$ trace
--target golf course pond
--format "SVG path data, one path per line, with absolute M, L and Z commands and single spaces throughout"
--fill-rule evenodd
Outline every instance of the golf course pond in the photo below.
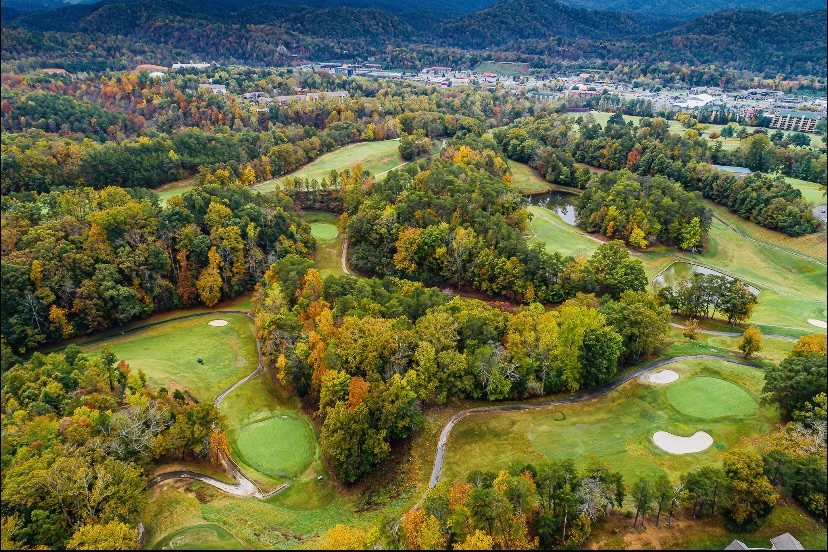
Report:
M 690 262 L 676 261 L 671 264 L 665 269 L 653 278 L 653 284 L 659 283 L 662 286 L 675 286 L 676 283 L 683 278 L 688 278 L 697 273 L 706 275 L 713 274 L 723 276 L 732 280 L 731 276 L 710 268 Z M 759 295 L 760 290 L 754 286 L 744 283 L 754 295 Z
M 554 191 L 540 194 L 535 194 L 528 196 L 530 205 L 536 205 L 550 210 L 554 212 L 566 223 L 573 226 L 577 225 L 575 205 L 573 205 L 578 195 L 571 193 Z

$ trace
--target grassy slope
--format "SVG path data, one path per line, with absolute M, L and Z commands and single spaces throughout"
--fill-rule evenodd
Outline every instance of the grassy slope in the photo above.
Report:
M 488 72 L 492 72 L 506 76 L 513 76 L 528 75 L 530 67 L 529 64 L 521 63 L 485 61 L 477 65 L 474 70 L 479 73 Z
M 122 336 L 117 336 L 105 342 L 110 345 L 119 359 L 124 359 L 135 373 L 140 369 L 147 375 L 148 384 L 153 387 L 185 388 L 201 401 L 211 401 L 218 393 L 254 370 L 258 364 L 255 342 L 252 338 L 253 325 L 251 320 L 244 315 L 225 315 L 202 316 L 169 322 Z M 219 318 L 227 320 L 229 325 L 221 327 L 209 326 L 208 321 Z M 94 354 L 103 343 L 86 346 L 86 351 Z M 204 365 L 198 364 L 196 360 L 200 356 L 204 360 Z
M 800 190 L 803 196 L 806 200 L 810 201 L 816 205 L 826 204 L 826 197 L 818 184 L 790 177 L 785 177 L 786 182 L 790 184 L 796 189 Z
M 545 244 L 546 248 L 549 252 L 558 252 L 564 255 L 583 255 L 587 257 L 593 253 L 600 244 L 584 235 L 576 228 L 568 225 L 556 214 L 551 210 L 531 205 L 528 210 L 535 215 L 530 222 L 529 227 L 534 237 L 532 241 L 539 241 Z M 552 220 L 561 226 L 553 225 L 542 217 Z M 572 230 L 565 230 L 562 226 Z
M 375 174 L 384 172 L 404 163 L 398 152 L 398 139 L 370 142 L 363 142 L 349 145 L 327 153 L 287 176 L 307 178 L 321 180 L 328 175 L 331 170 L 340 171 L 358 164 L 363 164 L 364 168 Z M 193 179 L 192 177 L 164 185 L 154 190 L 160 195 L 162 206 L 171 196 L 180 195 L 193 188 Z M 262 192 L 275 190 L 286 176 L 281 176 L 251 188 Z
M 321 156 L 309 164 L 286 176 L 313 179 L 320 181 L 328 176 L 331 170 L 341 171 L 359 164 L 375 175 L 389 170 L 406 162 L 399 155 L 398 149 L 399 143 L 398 139 L 373 142 L 365 142 L 349 145 L 330 152 Z M 275 190 L 283 181 L 285 177 L 280 177 L 256 186 L 252 189 L 264 192 Z
M 341 254 L 343 237 L 340 232 L 336 237 L 330 240 L 322 240 L 317 237 L 317 248 L 314 258 L 318 269 L 323 279 L 329 275 L 338 276 L 343 275 L 341 267 Z M 339 223 L 339 218 L 335 215 L 330 213 L 314 212 L 307 212 L 302 215 L 305 221 L 312 225 L 319 223 L 335 225 Z
M 447 445 L 445 479 L 451 481 L 461 480 L 472 469 L 489 470 L 504 466 L 513 460 L 541 461 L 545 458 L 572 458 L 582 467 L 594 454 L 622 472 L 628 481 L 642 475 L 653 475 L 664 472 L 674 477 L 697 466 L 719 462 L 724 451 L 738 444 L 742 437 L 770 431 L 779 418 L 775 410 L 768 408 L 752 415 L 702 419 L 687 415 L 675 408 L 666 396 L 666 387 L 632 381 L 612 392 L 592 401 L 554 408 L 465 418 L 457 424 Z M 739 386 L 754 399 L 758 400 L 763 382 L 762 373 L 756 369 L 713 361 L 693 361 L 671 364 L 669 368 L 679 373 L 681 378 L 689 378 L 695 375 L 723 379 Z M 698 430 L 708 431 L 714 438 L 714 445 L 706 451 L 690 455 L 672 455 L 661 450 L 652 443 L 652 434 L 659 429 L 682 435 L 690 435 Z

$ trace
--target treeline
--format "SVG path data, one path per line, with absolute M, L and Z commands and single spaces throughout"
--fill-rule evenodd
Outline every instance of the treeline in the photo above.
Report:
M 422 423 L 422 407 L 457 398 L 494 400 L 517 399 L 563 391 L 571 392 L 601 386 L 613 378 L 620 364 L 632 364 L 655 353 L 663 344 L 669 313 L 651 296 L 641 291 L 625 291 L 617 301 L 607 297 L 600 301 L 593 295 L 579 295 L 555 311 L 547 311 L 538 303 L 516 309 L 505 303 L 501 309 L 478 300 L 462 299 L 418 283 L 393 278 L 357 280 L 346 276 L 322 278 L 311 262 L 292 254 L 273 263 L 257 289 L 253 303 L 263 354 L 279 379 L 300 394 L 309 396 L 321 422 L 321 448 L 343 482 L 352 483 L 389 458 L 392 446 L 417 431 Z
M 108 187 L 98 191 L 86 188 L 58 192 L 3 195 L 2 301 L 0 321 L 2 325 L 3 353 L 30 350 L 46 342 L 92 333 L 148 316 L 152 312 L 197 304 L 212 305 L 252 288 L 272 262 L 290 253 L 306 254 L 316 246 L 308 227 L 294 213 L 294 204 L 287 196 L 254 194 L 232 179 L 230 171 L 220 169 L 204 176 L 205 183 L 160 207 L 154 192 Z
M 670 133 L 667 121 L 661 118 L 642 118 L 638 127 L 625 123 L 621 113 L 614 113 L 603 130 L 590 114 L 575 119 L 562 115 L 538 115 L 494 132 L 495 138 L 509 158 L 526 163 L 540 171 L 547 181 L 584 189 L 589 181 L 588 170 L 575 163 L 582 163 L 612 171 L 625 168 L 642 177 L 666 176 L 690 191 L 700 190 L 703 196 L 726 206 L 741 216 L 759 224 L 796 236 L 816 231 L 818 224 L 801 193 L 779 177 L 756 175 L 742 178 L 707 167 L 707 162 L 743 164 L 752 170 L 765 171 L 777 168 L 794 172 L 806 162 L 814 167 L 824 166 L 826 155 L 803 150 L 795 152 L 787 148 L 777 148 L 761 133 L 749 138 L 732 154 L 725 154 L 718 143 L 712 150 L 696 129 L 690 128 L 682 135 Z M 644 185 L 660 190 L 651 198 L 643 196 L 617 202 L 626 206 L 623 211 L 616 205 L 626 224 L 627 238 L 634 230 L 630 221 L 636 217 L 650 219 L 647 224 L 656 229 L 655 237 L 680 246 L 684 231 L 696 217 L 703 232 L 710 218 L 691 205 L 699 203 L 675 186 L 655 178 L 641 180 L 654 183 Z M 587 205 L 589 198 L 611 191 L 598 181 L 605 192 L 592 191 L 584 200 L 585 216 L 578 216 L 582 224 L 605 206 L 598 203 Z M 672 205 L 663 212 L 647 214 L 640 204 L 666 202 L 665 193 L 672 204 L 677 200 L 688 208 Z M 634 180 L 627 177 L 618 180 L 635 188 Z M 601 176 L 615 184 L 615 176 Z M 598 214 L 602 222 L 606 217 Z
M 713 318 L 717 312 L 725 315 L 731 325 L 747 322 L 757 302 L 757 297 L 743 281 L 722 275 L 693 273 L 690 277 L 680 279 L 675 285 L 662 287 L 656 291 L 662 303 L 667 306 L 674 312 L 690 319 Z
M 763 403 L 777 406 L 784 420 L 788 422 L 785 426 L 766 437 L 761 444 L 763 453 L 765 473 L 773 485 L 781 488 L 784 493 L 792 496 L 813 514 L 825 521 L 828 517 L 826 494 L 828 487 L 826 459 L 826 383 L 828 379 L 828 347 L 825 334 L 812 334 L 801 337 L 791 351 L 781 363 L 768 368 L 763 389 Z
M 139 548 L 138 527 L 146 501 L 147 476 L 156 460 L 165 454 L 182 458 L 209 458 L 220 466 L 220 458 L 229 452 L 226 435 L 221 431 L 219 410 L 211 403 L 197 403 L 180 390 L 148 389 L 143 371 L 132 372 L 128 363 L 119 359 L 105 346 L 96 357 L 85 353 L 74 344 L 62 352 L 45 355 L 36 353 L 25 363 L 3 350 L 2 413 L 2 545 L 7 550 L 32 548 L 133 550 Z

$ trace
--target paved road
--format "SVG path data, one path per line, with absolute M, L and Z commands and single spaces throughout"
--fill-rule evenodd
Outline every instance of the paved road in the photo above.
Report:
M 187 470 L 178 470 L 161 474 L 149 480 L 147 484 L 148 489 L 164 481 L 175 479 L 194 479 L 205 483 L 234 496 L 246 497 L 253 496 L 264 500 L 285 489 L 289 485 L 285 484 L 281 485 L 269 493 L 262 493 L 255 483 L 247 477 L 238 465 L 228 455 L 223 454 L 222 461 L 230 474 L 238 483 L 229 484 L 204 474 Z M 243 384 L 262 373 L 264 367 L 261 351 L 261 341 L 256 339 L 258 362 L 258 366 L 253 372 L 221 392 L 214 400 L 215 407 L 219 407 L 222 400 L 231 392 Z M 129 329 L 133 331 L 159 324 L 196 316 L 231 314 L 238 314 L 246 316 L 253 320 L 253 315 L 245 311 L 229 310 L 194 313 Z
M 698 332 L 704 334 L 728 337 L 741 337 L 743 334 L 739 332 L 730 332 L 706 330 L 699 329 Z M 794 342 L 798 341 L 798 338 L 773 334 L 763 334 L 763 337 Z M 670 323 L 671 326 L 681 329 L 686 329 L 686 326 L 676 323 Z
M 494 413 L 527 410 L 574 403 L 592 399 L 602 395 L 643 374 L 652 370 L 675 362 L 702 359 L 712 359 L 737 364 L 761 368 L 760 366 L 741 360 L 713 355 L 689 355 L 669 358 L 648 363 L 600 388 L 567 398 L 527 403 L 473 408 L 456 413 L 444 427 L 438 441 L 436 455 L 429 484 L 429 488 L 436 486 L 440 479 L 443 467 L 446 443 L 452 429 L 461 419 L 475 414 Z

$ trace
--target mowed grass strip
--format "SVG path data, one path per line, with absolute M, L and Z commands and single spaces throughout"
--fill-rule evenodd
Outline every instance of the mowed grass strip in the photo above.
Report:
M 825 230 L 804 236 L 794 237 L 766 228 L 747 220 L 743 219 L 722 206 L 716 204 L 709 200 L 704 200 L 705 205 L 718 217 L 744 234 L 754 239 L 791 250 L 810 257 L 824 261 L 828 260 L 828 241 Z
M 359 165 L 373 174 L 383 173 L 406 162 L 400 157 L 398 150 L 399 140 L 389 140 L 351 144 L 325 154 L 291 174 L 279 177 L 252 188 L 263 192 L 276 190 L 283 182 L 286 176 L 321 181 L 329 176 L 331 170 L 340 171 Z
M 553 211 L 535 206 L 531 206 L 527 209 L 535 215 L 529 225 L 530 231 L 535 235 L 531 240 L 542 242 L 548 252 L 557 252 L 563 255 L 580 255 L 589 256 L 599 247 L 600 243 L 587 237 L 575 228 L 568 225 Z M 557 225 L 549 222 L 549 220 L 554 221 Z
M 200 316 L 167 322 L 85 347 L 87 353 L 95 355 L 105 343 L 109 345 L 117 357 L 127 362 L 134 374 L 140 369 L 146 374 L 148 383 L 152 388 L 187 389 L 200 401 L 211 401 L 222 391 L 254 370 L 258 364 L 258 359 L 252 321 L 244 315 L 222 313 Z M 208 322 L 215 319 L 227 320 L 228 324 L 224 326 L 210 326 Z M 203 364 L 196 362 L 201 356 Z
M 595 456 L 607 462 L 629 481 L 639 476 L 665 473 L 673 477 L 700 466 L 719 463 L 724 452 L 739 444 L 742 438 L 771 431 L 780 418 L 772 406 L 749 414 L 703 419 L 683 413 L 673 405 L 666 394 L 670 385 L 696 377 L 718 378 L 739 386 L 755 401 L 760 397 L 764 378 L 759 369 L 710 360 L 671 363 L 668 367 L 680 375 L 678 382 L 664 385 L 644 384 L 634 380 L 597 399 L 570 405 L 518 412 L 476 415 L 461 420 L 453 430 L 447 444 L 444 472 L 445 481 L 462 481 L 471 470 L 499 470 L 513 461 L 541 462 L 547 459 L 572 459 L 582 468 Z M 691 435 L 699 430 L 708 432 L 714 439 L 714 445 L 701 453 L 674 455 L 661 450 L 651 441 L 655 431 L 666 431 L 678 435 Z
M 339 276 L 343 275 L 341 264 L 341 256 L 343 237 L 341 233 L 337 233 L 335 237 L 329 240 L 319 240 L 314 255 L 314 260 L 323 279 L 328 276 Z M 312 229 L 318 224 L 326 224 L 335 228 L 340 219 L 334 214 L 321 212 L 307 212 L 302 214 L 303 219 L 311 225 Z
M 742 416 L 754 414 L 758 407 L 757 401 L 736 384 L 721 379 L 698 376 L 688 379 L 680 380 L 668 385 L 666 393 L 671 405 L 684 414 L 700 418 L 713 418 L 725 416 Z

